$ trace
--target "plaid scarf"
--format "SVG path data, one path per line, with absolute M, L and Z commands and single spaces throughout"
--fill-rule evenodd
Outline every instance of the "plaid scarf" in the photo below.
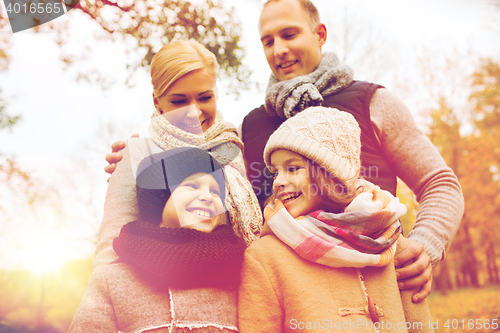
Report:
M 325 212 L 320 210 L 294 219 L 288 212 L 281 201 L 277 199 L 265 208 L 264 213 L 266 223 L 278 238 L 293 249 L 304 259 L 331 267 L 348 267 L 385 266 L 390 263 L 394 255 L 396 247 L 396 241 L 401 232 L 401 225 L 398 219 L 407 212 L 406 206 L 400 203 L 398 198 L 386 191 L 382 190 L 376 185 L 360 193 L 342 212 L 337 214 Z

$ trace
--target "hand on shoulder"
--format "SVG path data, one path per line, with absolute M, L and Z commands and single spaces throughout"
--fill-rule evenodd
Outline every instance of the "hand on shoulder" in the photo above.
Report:
M 107 154 L 106 154 L 105 158 L 108 163 L 109 164 L 104 167 L 105 172 L 110 174 L 111 176 L 113 172 L 114 172 L 116 168 L 116 164 L 122 160 L 123 156 L 121 152 L 120 151 L 124 149 L 126 144 L 124 141 L 117 141 L 112 144 L 111 149 L 112 147 L 112 152 Z M 132 133 L 131 138 L 139 138 L 139 134 L 133 134 Z M 107 181 L 109 182 L 109 177 Z

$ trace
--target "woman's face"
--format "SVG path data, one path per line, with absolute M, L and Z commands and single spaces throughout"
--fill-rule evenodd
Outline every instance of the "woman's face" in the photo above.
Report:
M 191 133 L 200 135 L 209 128 L 214 122 L 217 108 L 216 103 L 216 82 L 215 78 L 207 73 L 204 69 L 199 69 L 186 74 L 178 79 L 159 97 L 153 96 L 155 106 L 166 119 L 173 125 L 183 130 Z

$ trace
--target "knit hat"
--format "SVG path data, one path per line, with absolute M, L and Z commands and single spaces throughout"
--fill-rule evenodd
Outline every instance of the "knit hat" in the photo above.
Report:
M 350 188 L 357 180 L 360 170 L 360 153 L 361 149 L 359 124 L 351 114 L 332 108 L 317 106 L 308 108 L 285 121 L 270 137 L 264 150 L 264 160 L 267 166 L 270 167 L 270 157 L 272 152 L 279 149 L 286 149 L 297 153 L 315 162 Z
M 140 218 L 143 220 L 157 225 L 161 223 L 163 210 L 165 205 L 172 193 L 187 177 L 200 172 L 212 175 L 219 185 L 222 204 L 225 200 L 225 181 L 221 166 L 208 152 L 197 148 L 189 147 L 173 148 L 150 156 L 142 160 L 138 167 L 136 180 L 137 196 Z

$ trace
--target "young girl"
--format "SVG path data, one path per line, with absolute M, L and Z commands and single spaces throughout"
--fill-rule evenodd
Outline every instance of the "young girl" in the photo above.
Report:
M 312 107 L 287 120 L 271 136 L 264 150 L 264 161 L 274 176 L 273 190 L 275 195 L 264 211 L 265 224 L 261 238 L 250 246 L 245 253 L 239 295 L 239 332 L 310 332 L 341 331 L 345 332 L 406 331 L 429 332 L 430 316 L 426 302 L 415 304 L 411 301 L 412 290 L 399 291 L 392 259 L 394 254 L 405 248 L 405 240 L 401 235 L 400 217 L 407 211 L 397 198 L 360 178 L 360 129 L 354 118 L 348 113 L 329 108 Z
M 218 66 L 215 56 L 200 44 L 194 41 L 177 40 L 166 45 L 154 56 L 151 67 L 151 74 L 153 89 L 153 101 L 156 109 L 153 113 L 148 131 L 150 138 L 134 138 L 127 141 L 126 148 L 122 150 L 123 158 L 110 179 L 106 197 L 103 220 L 99 232 L 99 239 L 95 252 L 94 267 L 112 262 L 118 257 L 113 249 L 112 242 L 125 224 L 138 218 L 136 191 L 136 177 L 138 164 L 147 156 L 178 147 L 196 147 L 210 152 L 222 166 L 227 180 L 226 211 L 222 217 L 224 221 L 230 221 L 237 235 L 243 238 L 248 244 L 258 238 L 262 224 L 262 216 L 260 207 L 250 184 L 246 178 L 243 160 L 241 152 L 243 145 L 238 136 L 236 128 L 223 120 L 221 113 L 217 111 L 217 88 L 216 83 Z
M 237 332 L 237 287 L 243 255 L 246 245 L 242 238 L 236 236 L 230 224 L 221 224 L 221 215 L 224 211 L 225 181 L 220 165 L 208 152 L 195 148 L 176 148 L 147 158 L 139 164 L 137 180 L 137 194 L 141 220 L 126 224 L 112 244 L 120 259 L 112 263 L 98 266 L 92 274 L 88 288 L 73 320 L 70 332 Z

